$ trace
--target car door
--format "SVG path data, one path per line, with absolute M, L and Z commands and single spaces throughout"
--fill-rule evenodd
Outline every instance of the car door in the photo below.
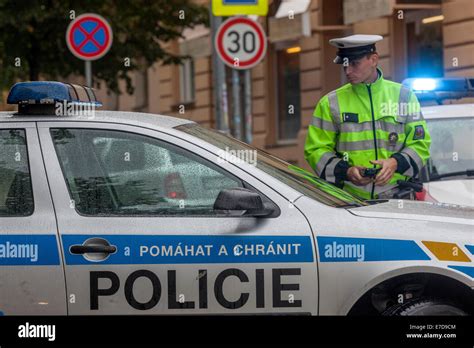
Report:
M 76 122 L 41 122 L 38 126 L 52 191 L 66 263 L 65 267 L 69 314 L 193 314 L 246 313 L 317 313 L 317 271 L 314 244 L 310 228 L 304 216 L 286 199 L 251 175 L 205 150 L 178 138 L 158 131 L 128 125 Z M 277 211 L 274 217 L 253 217 L 233 216 L 214 210 L 213 205 L 220 190 L 246 186 L 260 193 Z M 161 162 L 164 157 L 173 161 Z
M 0 315 L 45 315 L 50 314 L 63 315 L 67 313 L 64 275 L 54 212 L 43 162 L 35 122 L 1 122 L 0 127 Z

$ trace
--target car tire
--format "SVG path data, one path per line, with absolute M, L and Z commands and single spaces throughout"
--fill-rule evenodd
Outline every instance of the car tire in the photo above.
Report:
M 411 300 L 403 304 L 396 305 L 389 308 L 381 314 L 385 316 L 426 316 L 437 315 L 444 316 L 442 315 L 451 316 L 464 316 L 468 315 L 466 312 L 451 302 L 447 300 L 424 298 Z

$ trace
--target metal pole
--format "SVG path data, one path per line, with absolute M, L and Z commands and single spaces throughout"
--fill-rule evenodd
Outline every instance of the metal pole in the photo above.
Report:
M 222 115 L 221 116 L 221 126 L 222 126 L 221 130 L 227 134 L 230 134 L 229 122 L 228 99 L 227 84 L 224 77 L 224 81 L 220 84 L 221 93 L 218 101 L 217 101 L 220 105 Z
M 91 61 L 87 60 L 86 62 L 85 60 L 85 70 L 86 86 L 92 88 L 92 76 Z
M 239 70 L 233 68 L 232 73 L 232 78 L 233 100 L 233 115 L 234 137 L 241 140 L 242 139 L 241 124 L 241 109 L 240 86 L 240 81 Z
M 216 128 L 228 134 L 229 134 L 228 110 L 227 97 L 226 72 L 224 64 L 218 57 L 214 44 L 214 40 L 218 28 L 222 22 L 222 17 L 217 17 L 212 14 L 211 4 L 209 8 L 211 23 L 211 36 L 213 49 L 212 50 L 213 77 L 214 93 L 214 109 L 216 120 Z
M 253 130 L 252 129 L 252 94 L 251 75 L 251 71 L 252 70 L 248 69 L 244 71 L 245 93 L 245 142 L 250 144 L 252 141 Z

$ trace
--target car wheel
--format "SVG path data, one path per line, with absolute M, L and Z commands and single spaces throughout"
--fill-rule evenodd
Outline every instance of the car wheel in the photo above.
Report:
M 466 312 L 454 304 L 447 300 L 435 299 L 419 298 L 406 302 L 406 303 L 393 306 L 384 311 L 381 315 L 388 316 L 428 316 L 435 315 L 458 316 L 464 316 L 468 315 Z

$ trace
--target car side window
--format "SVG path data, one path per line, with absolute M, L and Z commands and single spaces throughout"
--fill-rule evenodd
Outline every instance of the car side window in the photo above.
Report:
M 4 129 L 0 131 L 0 217 L 5 217 L 28 216 L 32 214 L 34 209 L 33 195 L 27 150 L 26 133 L 24 129 Z
M 59 128 L 51 130 L 54 145 L 72 198 L 71 203 L 81 214 L 94 216 L 147 215 L 214 215 L 223 213 L 212 209 L 220 190 L 244 186 L 241 181 L 208 161 L 176 146 L 151 137 L 121 131 L 94 129 L 70 129 Z

